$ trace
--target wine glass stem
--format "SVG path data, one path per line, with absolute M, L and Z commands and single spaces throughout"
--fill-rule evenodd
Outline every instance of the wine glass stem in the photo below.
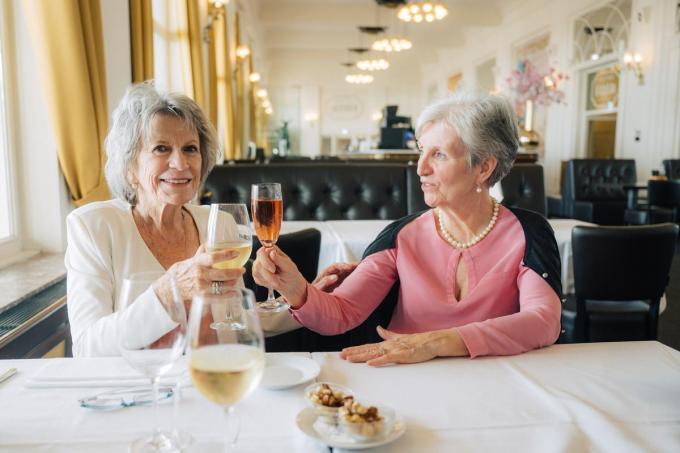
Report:
M 161 439 L 161 431 L 159 425 L 159 415 L 158 404 L 159 392 L 160 376 L 155 376 L 151 379 L 152 387 L 152 402 L 153 410 L 154 430 L 153 435 L 154 443 L 159 443 Z
M 233 452 L 237 442 L 240 429 L 240 420 L 238 416 L 235 411 L 234 406 L 229 406 L 231 407 L 226 407 L 224 411 L 225 415 L 225 452 Z

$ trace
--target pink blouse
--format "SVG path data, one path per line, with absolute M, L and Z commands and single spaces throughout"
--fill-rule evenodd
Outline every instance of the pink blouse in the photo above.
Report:
M 402 228 L 397 237 L 396 247 L 372 254 L 362 261 L 354 272 L 331 294 L 320 291 L 308 284 L 306 304 L 292 312 L 295 319 L 312 330 L 325 335 L 341 334 L 361 324 L 382 301 L 398 278 L 400 282 L 398 301 L 388 329 L 401 333 L 415 333 L 456 327 L 471 356 L 510 355 L 553 344 L 559 336 L 561 307 L 558 295 L 540 275 L 523 265 L 525 246 L 524 232 L 517 218 L 506 207 L 501 207 L 496 225 L 486 237 L 474 246 L 461 250 L 452 247 L 437 233 L 433 211 L 429 210 Z M 459 260 L 464 260 L 467 269 L 468 293 L 460 300 L 456 300 L 456 273 Z

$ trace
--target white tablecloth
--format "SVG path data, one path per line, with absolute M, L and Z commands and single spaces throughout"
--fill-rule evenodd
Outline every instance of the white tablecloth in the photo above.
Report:
M 360 220 L 358 221 L 284 221 L 282 228 L 282 233 L 297 231 L 307 228 L 317 228 L 321 233 L 321 246 L 318 271 L 336 262 L 347 262 L 360 260 L 366 248 L 392 220 Z M 594 225 L 589 223 L 572 219 L 550 219 L 549 223 L 554 229 L 562 264 L 562 272 L 561 277 L 564 293 L 574 293 L 572 254 L 571 245 L 571 229 L 577 225 Z
M 360 398 L 391 406 L 406 419 L 407 431 L 401 439 L 377 451 L 403 452 L 424 451 L 430 452 L 507 451 L 539 452 L 596 451 L 607 452 L 680 451 L 680 353 L 657 342 L 558 345 L 517 356 L 473 359 L 461 358 L 444 358 L 421 364 L 376 368 L 344 362 L 334 352 L 311 355 L 322 367 L 320 379 L 347 385 Z M 108 412 L 98 412 L 78 407 L 77 398 L 97 392 L 93 389 L 26 389 L 24 383 L 39 373 L 49 360 L 63 360 L 77 368 L 88 367 L 105 369 L 123 361 L 119 358 L 100 359 L 0 360 L 0 371 L 12 366 L 19 368 L 18 375 L 0 385 L 0 452 L 123 452 L 129 441 L 151 430 L 153 422 L 151 407 L 134 407 Z M 325 447 L 306 437 L 295 426 L 295 416 L 304 406 L 303 385 L 288 390 L 270 391 L 259 389 L 240 405 L 242 428 L 239 451 L 272 451 L 327 452 Z M 187 388 L 178 411 L 178 424 L 197 438 L 198 446 L 194 451 L 216 451 L 223 422 L 221 410 L 206 401 L 192 388 Z M 173 405 L 161 404 L 161 427 L 170 428 L 173 422 Z

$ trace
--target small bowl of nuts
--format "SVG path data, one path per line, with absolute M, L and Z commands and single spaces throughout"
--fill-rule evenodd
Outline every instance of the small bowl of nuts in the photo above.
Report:
M 362 404 L 352 398 L 346 398 L 343 406 L 339 411 L 339 423 L 342 430 L 353 439 L 362 442 L 373 441 L 391 433 L 393 427 L 395 415 L 393 410 L 384 406 L 371 406 Z
M 351 398 L 352 392 L 347 387 L 332 383 L 315 383 L 308 386 L 305 390 L 306 399 L 309 405 L 315 409 L 319 418 L 329 424 L 337 424 L 338 420 L 338 411 L 344 404 L 345 398 Z

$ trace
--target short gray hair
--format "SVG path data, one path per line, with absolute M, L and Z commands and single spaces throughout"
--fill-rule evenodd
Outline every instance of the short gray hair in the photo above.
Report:
M 105 176 L 113 196 L 124 200 L 133 205 L 137 203 L 137 194 L 127 177 L 138 155 L 141 145 L 149 141 L 152 122 L 156 114 L 174 116 L 183 120 L 187 126 L 197 132 L 202 161 L 201 166 L 201 185 L 216 163 L 217 142 L 214 128 L 207 118 L 198 104 L 184 94 L 159 91 L 150 81 L 130 86 L 114 112 L 112 124 L 105 141 L 107 160 L 105 168 Z
M 461 93 L 453 95 L 435 102 L 426 107 L 419 117 L 416 124 L 416 133 L 418 137 L 426 126 L 435 123 L 443 122 L 452 128 L 458 135 L 468 155 L 468 162 L 471 167 L 478 165 L 486 159 L 493 156 L 497 159 L 497 166 L 488 179 L 489 186 L 493 185 L 504 177 L 510 171 L 516 156 L 519 144 L 517 119 L 513 108 L 506 98 L 496 95 L 474 95 Z

